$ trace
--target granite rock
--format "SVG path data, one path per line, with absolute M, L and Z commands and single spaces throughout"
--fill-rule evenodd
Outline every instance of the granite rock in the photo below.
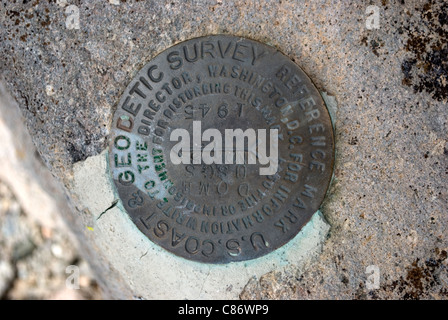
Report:
M 320 256 L 302 268 L 267 275 L 249 282 L 239 297 L 366 299 L 447 299 L 447 212 L 448 143 L 447 82 L 447 5 L 443 0 L 413 1 L 326 1 L 156 1 L 32 1 L 1 1 L 0 9 L 0 74 L 17 101 L 38 151 L 51 172 L 61 180 L 70 193 L 74 164 L 101 153 L 106 147 L 113 111 L 124 89 L 135 74 L 157 53 L 180 41 L 199 36 L 222 33 L 247 37 L 275 46 L 302 67 L 319 89 L 334 97 L 339 102 L 335 125 L 336 159 L 333 184 L 321 209 L 332 228 Z M 88 247 L 89 239 L 84 229 L 82 214 L 78 209 L 72 216 L 80 238 Z M 379 13 L 379 29 L 366 28 L 366 22 L 372 14 L 365 10 L 372 3 Z M 372 269 L 379 271 L 379 285 L 371 286 Z M 113 273 L 104 261 L 98 268 Z M 93 247 L 90 253 L 91 260 L 95 256 Z

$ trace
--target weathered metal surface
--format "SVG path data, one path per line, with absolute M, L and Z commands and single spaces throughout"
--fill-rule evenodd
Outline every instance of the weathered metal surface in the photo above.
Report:
M 130 218 L 147 237 L 170 252 L 185 258 L 206 263 L 223 263 L 253 259 L 264 255 L 285 244 L 298 233 L 320 206 L 326 193 L 332 174 L 334 158 L 334 142 L 332 126 L 327 109 L 318 91 L 304 72 L 288 58 L 276 49 L 249 39 L 224 35 L 217 35 L 192 39 L 178 44 L 157 55 L 136 75 L 124 92 L 114 116 L 110 142 L 110 168 L 118 194 Z M 193 120 L 201 125 L 200 136 L 206 129 L 218 129 L 224 137 L 226 129 L 268 129 L 278 129 L 278 168 L 274 175 L 260 175 L 260 169 L 269 166 L 258 163 L 230 164 L 209 164 L 193 159 L 191 164 L 172 164 L 170 150 L 179 142 L 170 140 L 171 131 L 180 128 L 187 129 L 194 142 L 198 137 L 193 135 Z M 208 143 L 202 142 L 201 146 L 192 144 L 192 150 L 201 151 Z M 246 161 L 250 146 L 245 146 Z M 222 151 L 229 150 L 227 144 Z

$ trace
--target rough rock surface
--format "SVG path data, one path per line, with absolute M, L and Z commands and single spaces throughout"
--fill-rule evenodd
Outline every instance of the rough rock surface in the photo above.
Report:
M 54 179 L 39 157 L 24 124 L 18 107 L 0 81 L 0 132 L 1 140 L 0 163 L 0 299 L 99 299 L 102 295 L 87 263 L 80 255 L 76 240 L 63 220 L 60 213 L 68 214 L 70 210 L 63 189 Z
M 447 237 L 448 117 L 447 111 L 447 4 L 443 1 L 395 1 L 385 0 L 368 3 L 353 1 L 334 2 L 330 1 L 162 1 L 30 1 L 1 1 L 0 9 L 0 73 L 19 105 L 38 150 L 47 165 L 70 191 L 73 164 L 99 153 L 105 148 L 114 107 L 128 82 L 151 57 L 173 44 L 190 38 L 209 34 L 226 33 L 249 37 L 275 46 L 299 64 L 319 88 L 337 99 L 335 178 L 322 211 L 332 227 L 320 257 L 301 270 L 270 274 L 248 283 L 240 298 L 359 298 L 446 299 L 448 295 L 447 257 L 448 243 Z M 371 3 L 379 9 L 379 29 L 366 29 L 366 9 Z M 366 282 L 371 275 L 365 269 L 376 265 L 380 272 L 379 290 L 366 288 Z M 72 28 L 71 13 L 69 5 L 75 5 L 79 13 L 79 29 Z M 74 222 L 79 237 L 88 243 L 85 227 Z M 83 213 L 78 212 L 71 219 L 76 222 Z
M 97 299 L 101 298 L 101 294 L 86 261 L 81 258 L 76 247 L 73 243 L 72 239 L 67 233 L 67 229 L 60 226 L 52 228 L 38 223 L 30 215 L 26 214 L 7 185 L 0 181 L 0 245 L 2 249 L 0 253 L 0 298 L 5 299 Z M 71 265 L 76 266 L 79 271 L 79 290 L 66 286 L 66 281 L 72 272 L 67 273 L 66 268 Z

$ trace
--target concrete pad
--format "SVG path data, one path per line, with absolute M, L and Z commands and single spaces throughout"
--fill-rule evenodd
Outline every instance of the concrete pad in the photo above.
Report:
M 266 273 L 293 265 L 300 267 L 319 253 L 330 227 L 320 212 L 316 212 L 308 224 L 290 242 L 273 252 L 258 259 L 221 265 L 198 263 L 178 257 L 153 243 L 140 232 L 124 210 L 121 201 L 115 202 L 118 198 L 115 192 L 108 166 L 107 149 L 99 155 L 90 157 L 74 165 L 74 178 L 73 189 L 76 196 L 90 216 L 86 223 L 86 233 L 92 233 L 91 240 L 97 248 L 97 252 L 105 257 L 125 280 L 136 297 L 148 299 L 236 299 L 248 281 L 254 277 L 258 278 Z

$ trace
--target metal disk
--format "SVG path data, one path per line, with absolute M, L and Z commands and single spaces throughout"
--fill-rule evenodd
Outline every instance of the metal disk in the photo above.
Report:
M 218 35 L 192 39 L 178 44 L 157 55 L 137 74 L 126 89 L 117 107 L 112 124 L 109 155 L 111 172 L 117 192 L 128 215 L 136 225 L 150 240 L 176 255 L 192 260 L 207 263 L 227 263 L 258 258 L 284 245 L 297 234 L 319 208 L 325 196 L 332 174 L 334 158 L 334 137 L 329 114 L 319 92 L 305 73 L 287 57 L 273 47 L 248 39 L 225 35 Z M 244 144 L 233 141 L 242 136 Z M 272 157 L 276 149 L 278 158 Z

